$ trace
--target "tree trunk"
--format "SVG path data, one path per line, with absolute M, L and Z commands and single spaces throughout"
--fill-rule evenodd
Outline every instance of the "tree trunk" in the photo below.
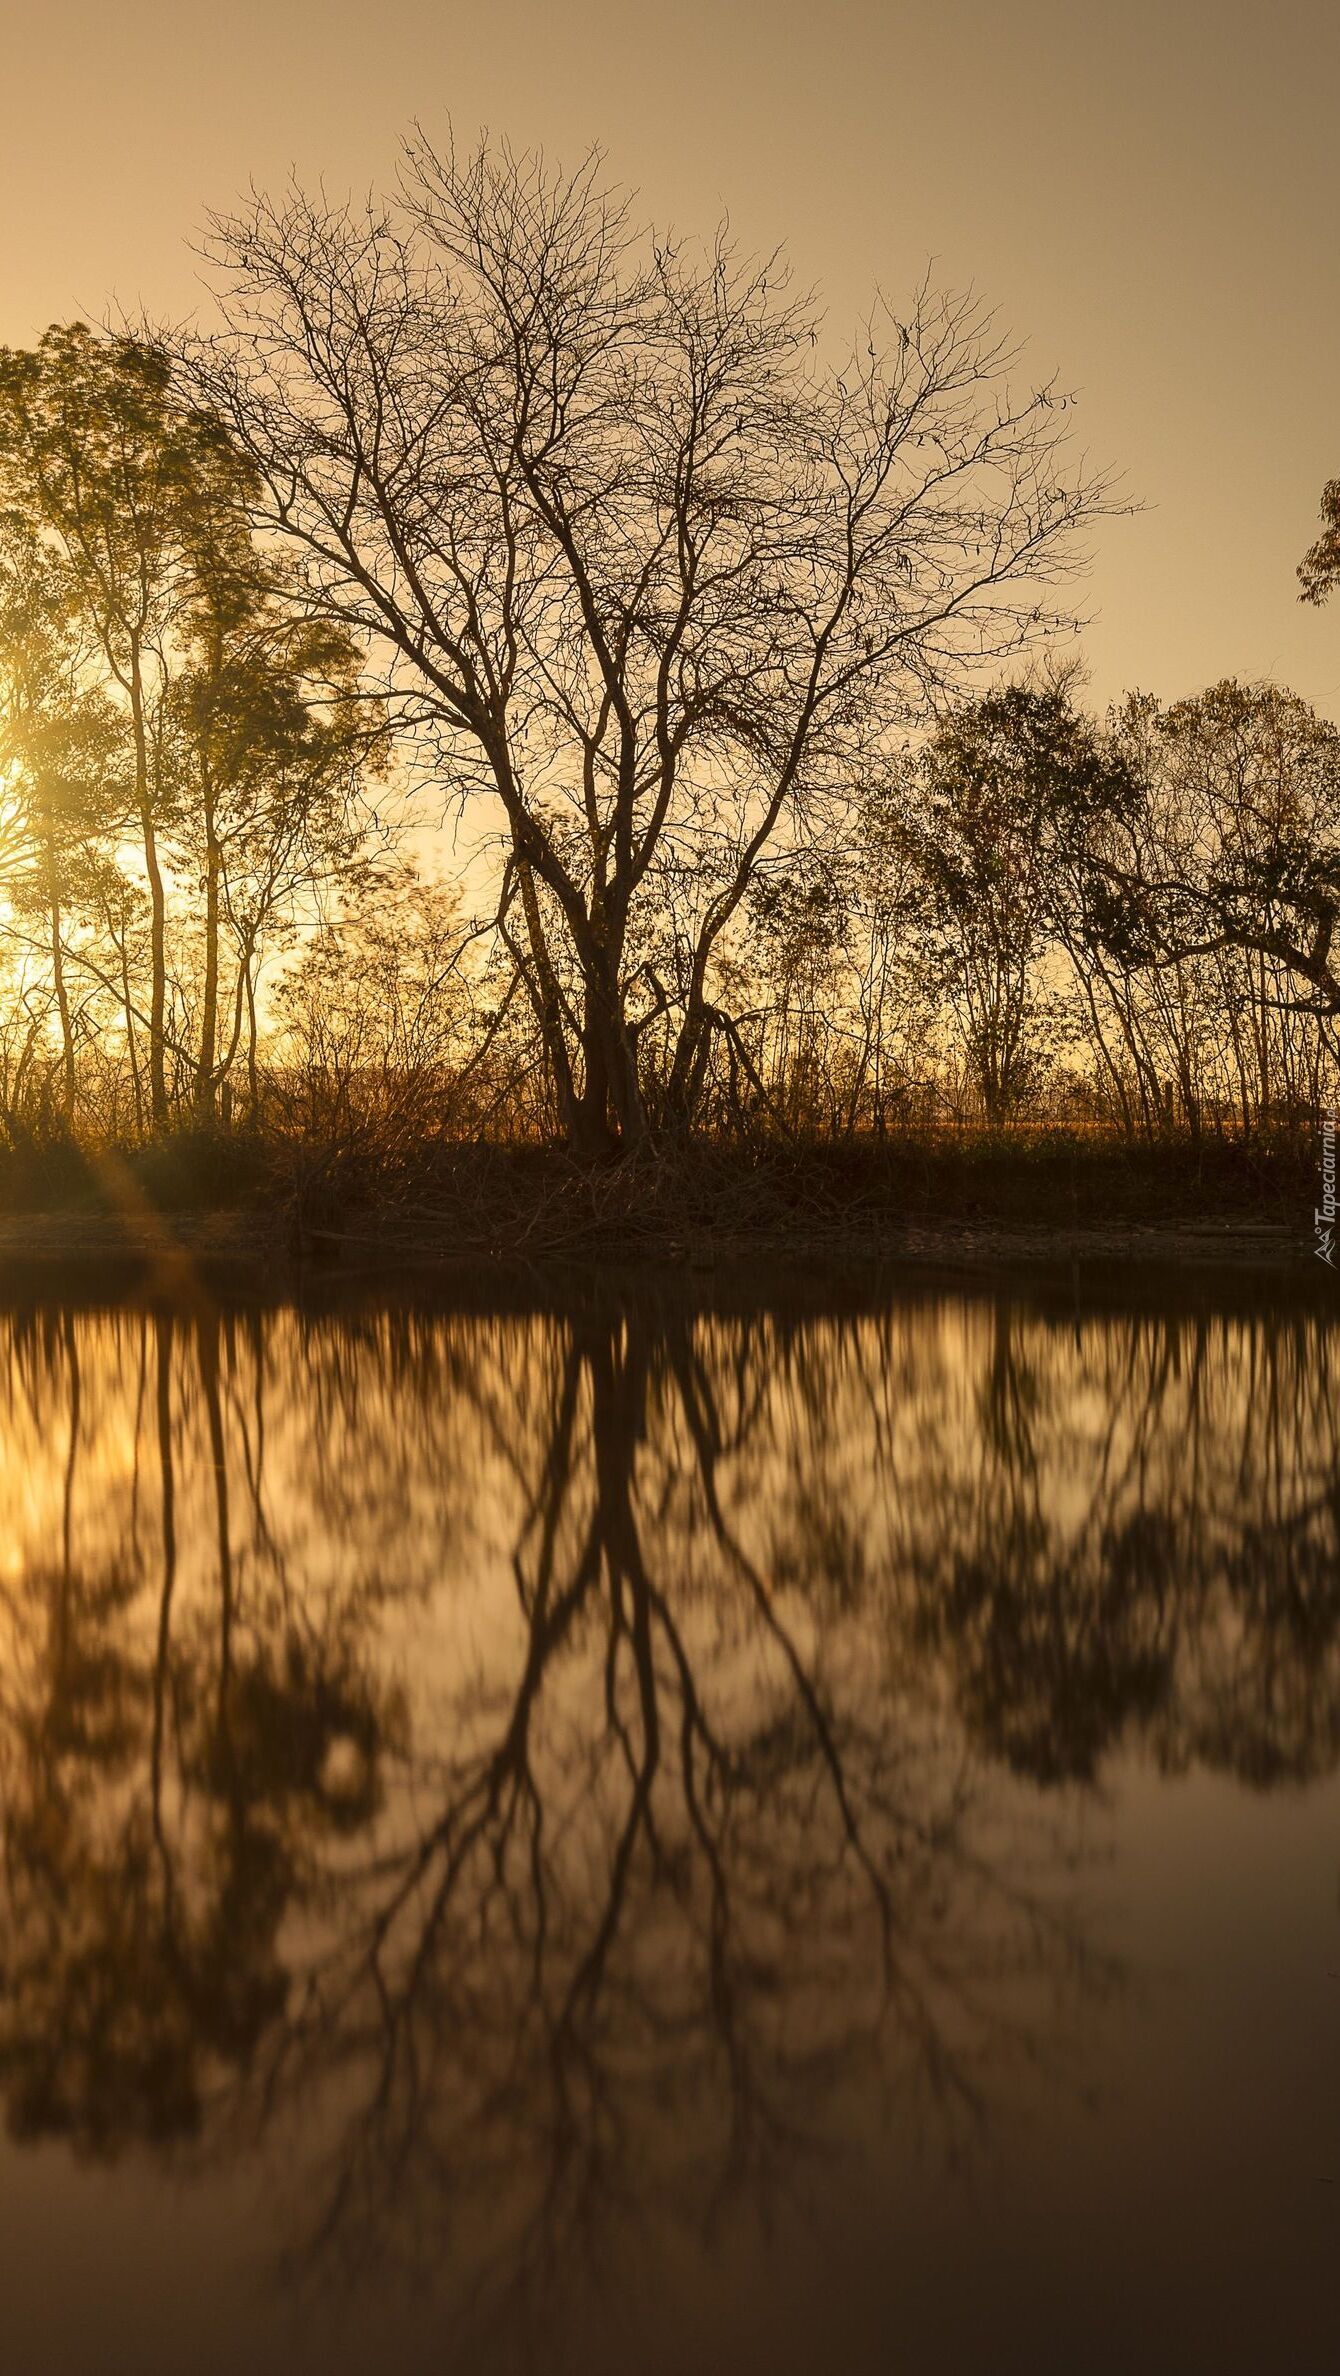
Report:
M 247 1073 L 251 1127 L 256 1128 L 259 1106 L 258 1057 L 258 1032 L 255 996 L 255 985 L 252 969 L 254 950 L 249 947 L 243 954 L 248 1024 Z
M 59 890 L 54 833 L 49 816 L 45 821 L 45 853 L 50 923 L 50 942 L 53 984 L 62 1034 L 63 1113 L 67 1128 L 73 1121 L 77 1089 L 75 1049 L 63 950 L 63 921 Z
M 143 692 L 143 680 L 138 640 L 132 640 L 129 685 L 135 755 L 137 802 L 150 896 L 151 922 L 151 983 L 148 1063 L 151 1119 L 155 1127 L 165 1124 L 168 1110 L 165 1060 L 166 985 L 166 913 L 165 892 L 156 839 Z
M 596 1157 L 619 1151 L 635 1154 L 645 1146 L 650 1132 L 637 1071 L 636 1054 L 621 1011 L 613 965 L 603 964 L 599 974 L 588 976 L 585 992 L 582 1041 L 584 1083 L 575 1118 L 574 1151 Z
M 204 916 L 205 960 L 199 1049 L 195 1082 L 195 1107 L 198 1120 L 205 1125 L 213 1120 L 216 1106 L 216 1069 L 218 1018 L 220 897 L 221 854 L 215 831 L 213 794 L 207 794 L 206 823 L 205 911 Z
M 583 1130 L 569 1056 L 563 1033 L 561 996 L 552 963 L 532 870 L 527 860 L 518 852 L 515 857 L 516 881 L 520 892 L 530 954 L 529 966 L 505 921 L 505 914 L 499 918 L 503 936 L 524 983 L 537 1019 L 553 1087 L 559 1125 L 575 1152 Z
M 121 980 L 122 1002 L 125 1018 L 127 1056 L 130 1072 L 135 1118 L 135 1136 L 142 1139 L 144 1128 L 144 1109 L 134 1010 L 134 1002 L 130 982 L 127 926 L 117 937 Z

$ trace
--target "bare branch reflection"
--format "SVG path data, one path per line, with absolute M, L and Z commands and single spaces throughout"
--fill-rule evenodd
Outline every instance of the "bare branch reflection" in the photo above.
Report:
M 291 2249 L 306 2267 L 446 2257 L 460 2298 L 543 2301 L 619 2238 L 771 2212 L 881 2117 L 904 2120 L 936 2151 L 971 2152 L 1013 2089 L 1086 2080 L 1086 2037 L 1120 1979 L 1089 1919 L 1087 1801 L 1116 1752 L 1227 1770 L 1256 1787 L 1330 1771 L 1340 1754 L 1340 1473 L 1332 1334 L 1317 1320 L 1050 1322 L 1005 1305 L 923 1304 L 860 1320 L 712 1319 L 668 1300 L 545 1320 L 192 1312 L 10 1318 L 0 1343 L 8 1555 L 0 1579 L 4 1895 L 0 1915 L 0 2077 L 12 2131 L 106 2157 L 137 2147 L 193 2157 L 292 2147 Z

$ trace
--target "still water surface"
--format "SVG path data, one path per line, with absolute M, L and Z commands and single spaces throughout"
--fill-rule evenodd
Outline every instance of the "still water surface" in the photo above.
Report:
M 727 1318 L 649 1297 L 554 1318 L 428 1311 L 48 1310 L 0 1316 L 0 2272 L 5 2368 L 30 2376 L 178 2376 L 179 2371 L 870 2371 L 1320 2370 L 1335 2365 L 1340 2196 L 1340 1335 L 1324 1308 L 1259 1317 L 1042 1309 L 1020 1299 L 922 1295 L 842 1319 L 782 1308 Z

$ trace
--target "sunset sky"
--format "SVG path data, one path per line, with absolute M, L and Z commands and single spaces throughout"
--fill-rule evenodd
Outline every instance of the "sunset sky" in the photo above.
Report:
M 1102 701 L 1135 683 L 1171 697 L 1229 673 L 1275 676 L 1340 715 L 1340 612 L 1302 609 L 1293 571 L 1314 530 L 1322 481 L 1340 474 L 1340 312 L 1335 299 L 1340 177 L 1334 116 L 1340 73 L 1340 13 L 1331 0 L 1134 0 L 1114 9 L 1086 0 L 828 0 L 695 0 L 657 12 L 607 0 L 379 0 L 47 0 L 42 9 L 11 3 L 6 45 L 10 103 L 0 165 L 7 241 L 0 287 L 0 339 L 25 344 L 50 320 L 122 306 L 175 316 L 203 302 L 188 243 L 207 208 L 296 172 L 340 192 L 389 179 L 399 134 L 416 113 L 429 132 L 493 130 L 571 161 L 594 140 L 656 218 L 707 230 L 727 206 L 744 242 L 788 245 L 802 281 L 820 283 L 839 325 L 855 319 L 877 281 L 897 298 L 928 263 L 955 286 L 971 280 L 1027 342 L 1030 379 L 1054 367 L 1083 394 L 1080 430 L 1095 459 L 1117 465 L 1146 511 L 1102 528 L 1090 587 L 1092 696 Z

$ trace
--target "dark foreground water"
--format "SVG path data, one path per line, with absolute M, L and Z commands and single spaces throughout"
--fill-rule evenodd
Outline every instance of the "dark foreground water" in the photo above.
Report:
M 1054 2372 L 1331 2369 L 1340 2314 L 1340 1333 L 1317 1305 L 1260 1318 L 1059 1310 L 998 1298 L 918 1297 L 845 1319 L 782 1308 L 726 1319 L 654 1299 L 559 1317 L 57 1310 L 0 1318 L 0 1803 L 0 2362 L 17 2376 L 182 2376 L 183 2371 L 645 2371 Z

